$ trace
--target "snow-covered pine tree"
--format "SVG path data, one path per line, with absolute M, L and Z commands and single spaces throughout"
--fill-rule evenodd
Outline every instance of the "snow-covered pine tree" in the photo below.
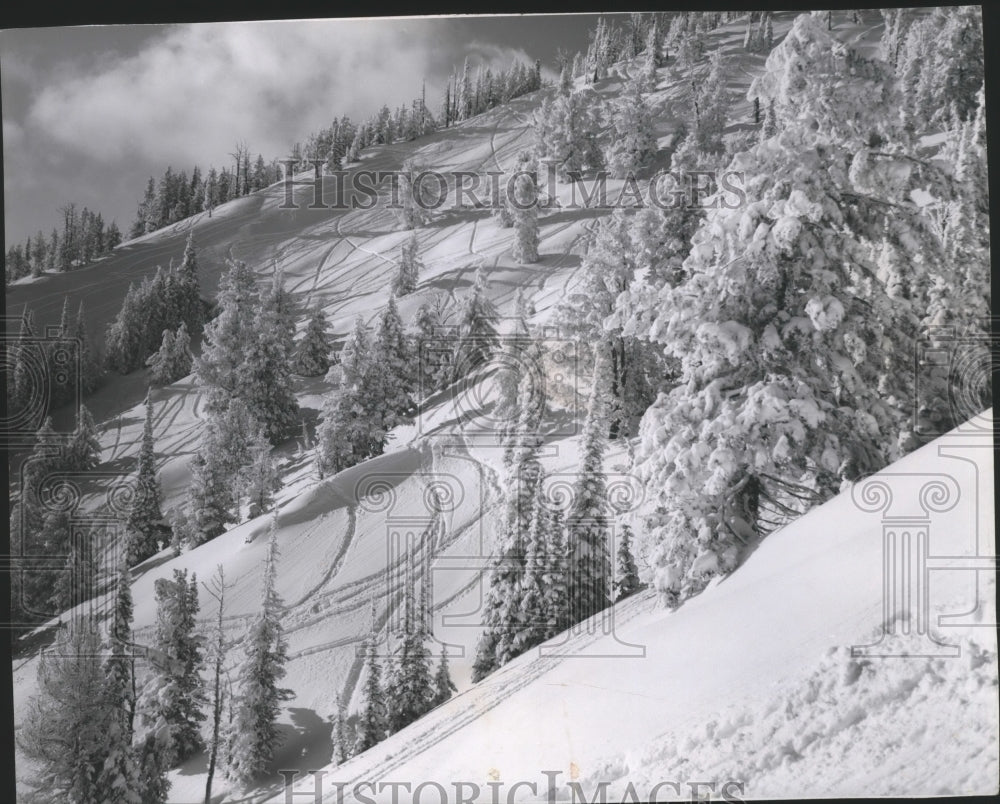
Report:
M 514 220 L 511 210 L 508 196 L 510 192 L 509 184 L 501 173 L 490 176 L 490 211 L 492 216 L 501 228 L 509 228 L 513 226 Z
M 384 448 L 386 416 L 393 418 L 394 412 L 376 410 L 380 398 L 376 390 L 383 384 L 383 378 L 374 376 L 378 373 L 378 363 L 363 321 L 359 316 L 341 354 L 340 369 L 340 387 L 325 398 L 317 431 L 318 446 L 316 460 L 321 476 L 338 471 L 379 453 Z
M 234 700 L 234 718 L 229 728 L 228 741 L 227 774 L 237 785 L 246 787 L 266 768 L 280 742 L 277 720 L 281 702 L 292 697 L 292 692 L 277 686 L 286 673 L 287 646 L 280 619 L 281 599 L 276 590 L 277 559 L 279 554 L 277 540 L 277 517 L 276 513 L 271 522 L 264 574 L 264 585 L 261 611 L 252 623 L 246 636 L 246 657 L 239 670 Z
M 187 507 L 190 512 L 191 527 L 196 539 L 195 544 L 201 543 L 216 537 L 225 531 L 225 525 L 236 521 L 232 512 L 235 502 L 231 486 L 231 480 L 217 456 L 209 449 L 202 448 L 193 458 L 190 467 L 191 480 L 187 492 Z
M 413 375 L 413 358 L 409 341 L 405 334 L 394 295 L 390 293 L 388 301 L 380 316 L 372 351 L 371 394 L 368 399 L 372 415 L 381 419 L 379 430 L 386 431 L 411 419 L 414 402 L 413 397 L 416 379 Z M 378 452 L 384 447 L 384 442 Z
M 897 70 L 902 82 L 910 126 L 915 129 L 928 123 L 946 124 L 953 106 L 960 121 L 964 121 L 975 115 L 976 97 L 984 76 L 982 15 L 978 6 L 934 8 L 930 14 L 912 23 L 907 30 Z
M 333 749 L 331 759 L 334 765 L 338 766 L 347 760 L 351 755 L 347 742 L 346 731 L 346 713 L 342 695 L 338 694 L 336 698 L 336 708 L 332 718 L 331 738 L 333 745 Z
M 359 754 L 374 746 L 386 736 L 388 714 L 386 700 L 383 693 L 381 675 L 373 633 L 366 642 L 365 679 L 362 689 L 362 706 L 357 725 L 357 740 L 354 753 Z
M 392 281 L 390 291 L 396 296 L 403 296 L 415 291 L 418 285 L 420 272 L 423 267 L 418 255 L 418 244 L 416 233 L 412 232 L 410 236 L 400 245 L 400 254 L 397 272 Z
M 913 160 L 901 148 L 895 121 L 882 112 L 896 103 L 884 64 L 860 61 L 832 38 L 814 17 L 802 15 L 767 59 L 764 75 L 751 86 L 749 96 L 776 101 L 780 133 L 736 157 L 730 167 L 754 178 L 744 187 L 748 202 L 738 210 L 709 210 L 685 265 L 688 280 L 661 295 L 662 308 L 647 330 L 680 364 L 679 386 L 652 405 L 642 421 L 636 464 L 648 484 L 662 490 L 662 507 L 644 530 L 645 552 L 658 568 L 655 583 L 668 604 L 701 590 L 711 577 L 734 569 L 744 545 L 836 491 L 840 485 L 882 467 L 897 452 L 899 413 L 878 388 L 886 365 L 912 360 L 912 352 L 897 340 L 892 303 L 876 276 L 871 246 L 889 229 L 897 241 L 918 245 L 906 255 L 918 266 L 921 253 L 936 253 L 909 189 L 935 176 L 931 165 L 913 171 Z M 884 142 L 877 155 L 868 149 L 873 142 Z
M 631 549 L 632 537 L 630 526 L 626 523 L 622 525 L 620 538 L 616 554 L 615 578 L 613 583 L 614 601 L 621 600 L 637 591 L 641 586 L 638 574 L 638 569 Z
M 303 336 L 297 347 L 295 366 L 296 373 L 305 376 L 314 376 L 325 375 L 330 366 L 330 355 L 331 347 L 327 334 L 327 320 L 321 307 L 317 304 L 314 308 Z
M 726 91 L 725 74 L 721 49 L 715 49 L 710 59 L 708 76 L 702 81 L 692 81 L 692 102 L 694 113 L 693 140 L 699 150 L 706 155 L 718 155 L 724 152 L 723 135 L 729 103 Z
M 151 369 L 150 380 L 154 385 L 168 385 L 187 375 L 192 371 L 193 357 L 190 350 L 190 337 L 188 333 L 186 323 L 182 321 L 176 333 L 168 329 L 163 331 L 161 346 L 156 352 L 147 359 L 146 364 Z
M 460 311 L 458 341 L 452 375 L 456 379 L 467 376 L 476 369 L 485 367 L 489 363 L 499 346 L 499 339 L 496 327 L 498 320 L 497 308 L 487 294 L 487 280 L 485 272 L 481 268 L 477 271 L 475 283 L 471 291 L 464 301 Z
M 159 548 L 157 541 L 160 523 L 163 517 L 161 509 L 161 493 L 156 471 L 156 461 L 154 447 L 152 402 L 148 392 L 145 402 L 146 413 L 136 472 L 136 490 L 125 523 L 128 542 L 128 565 L 132 566 L 145 560 L 156 553 Z
M 423 183 L 418 181 L 418 177 L 425 172 L 425 168 L 411 158 L 404 161 L 399 172 L 399 199 L 400 207 L 394 210 L 403 229 L 410 230 L 423 226 L 428 220 L 428 207 L 424 193 L 426 189 Z
M 69 338 L 75 343 L 79 356 L 80 376 L 81 386 L 84 392 L 90 392 L 97 388 L 102 379 L 103 370 L 99 360 L 92 350 L 88 333 L 84 308 L 84 303 L 81 299 L 77 312 L 76 317 L 69 331 Z
M 584 168 L 597 169 L 603 166 L 603 157 L 600 145 L 600 136 L 605 115 L 600 97 L 590 86 L 567 95 L 561 95 L 551 101 L 545 99 L 534 115 L 534 138 L 538 159 L 552 158 L 555 162 L 558 178 L 563 182 L 572 180 Z
M 642 168 L 652 157 L 656 149 L 656 142 L 653 131 L 652 116 L 646 103 L 639 82 L 629 81 L 623 93 L 613 103 L 611 118 L 613 133 L 606 152 L 605 163 L 615 178 L 624 178 Z
M 418 367 L 418 381 L 416 391 L 423 398 L 440 389 L 449 376 L 450 364 L 443 358 L 451 356 L 451 340 L 443 336 L 446 296 L 439 292 L 429 301 L 421 305 L 414 318 L 414 346 Z
M 270 286 L 260 296 L 262 313 L 270 314 L 273 328 L 272 337 L 277 336 L 278 341 L 282 344 L 284 353 L 290 360 L 295 353 L 294 337 L 298 312 L 297 306 L 292 295 L 284 286 L 284 273 L 282 268 L 275 265 Z
M 109 804 L 144 804 L 138 793 L 138 769 L 132 745 L 136 710 L 136 695 L 132 632 L 133 605 L 131 591 L 131 577 L 128 567 L 122 562 L 115 587 L 115 598 L 113 614 L 108 633 L 108 654 L 104 663 L 105 685 L 104 695 L 100 698 L 108 708 L 108 719 L 104 738 L 106 755 L 97 777 L 97 786 L 103 801 Z
M 64 610 L 72 608 L 89 599 L 97 593 L 98 585 L 97 568 L 94 548 L 86 533 L 75 533 L 70 525 L 68 516 L 64 512 L 54 513 L 46 517 L 40 541 L 47 546 L 52 545 L 52 549 L 45 551 L 49 554 L 68 553 L 65 568 L 56 581 L 50 601 L 57 610 Z
M 271 290 L 261 295 L 251 270 L 241 261 L 232 261 L 221 282 L 218 303 L 220 314 L 206 326 L 202 353 L 195 361 L 196 375 L 205 396 L 208 413 L 223 412 L 235 398 L 242 400 L 257 421 L 262 424 L 269 439 L 275 444 L 297 426 L 298 405 L 292 390 L 291 375 L 293 357 L 289 330 L 290 302 L 277 273 Z
M 545 559 L 542 576 L 542 586 L 544 594 L 543 609 L 548 617 L 543 637 L 547 640 L 566 629 L 571 624 L 569 606 L 569 563 L 570 559 L 565 538 L 565 529 L 562 513 L 556 506 L 548 512 Z
M 104 352 L 106 364 L 112 370 L 125 375 L 141 363 L 141 352 L 145 335 L 143 321 L 148 312 L 143 310 L 139 290 L 131 283 L 115 320 L 109 324 L 106 332 Z
M 608 389 L 610 385 L 610 358 L 599 349 L 596 355 L 589 406 L 583 430 L 580 467 L 566 521 L 566 529 L 570 562 L 568 580 L 568 610 L 572 623 L 580 622 L 604 609 L 608 604 L 612 577 L 608 548 L 607 493 L 603 462 L 611 410 Z
M 426 645 L 426 614 L 422 600 L 418 611 L 413 590 L 414 575 L 411 567 L 404 582 L 403 605 L 404 609 L 402 638 L 400 647 L 394 658 L 393 672 L 386 686 L 386 696 L 388 703 L 388 728 L 393 734 L 418 719 L 430 709 L 434 693 L 430 665 L 430 655 Z
M 624 210 L 618 207 L 611 215 L 601 218 L 583 260 L 582 280 L 559 305 L 556 319 L 562 330 L 578 341 L 586 353 L 602 343 L 609 349 L 610 361 L 609 371 L 611 403 L 608 436 L 617 437 L 621 432 L 623 423 L 640 416 L 653 398 L 653 391 L 644 375 L 646 365 L 640 350 L 635 349 L 635 336 L 625 333 L 624 321 L 616 314 L 616 305 L 623 293 L 629 289 L 636 272 L 635 258 L 637 247 L 633 239 L 629 220 Z
M 520 263 L 537 263 L 539 238 L 538 225 L 538 193 L 536 177 L 536 171 L 532 168 L 533 158 L 529 152 L 522 151 L 519 155 L 513 190 L 513 196 L 510 200 L 510 211 L 514 221 L 515 239 L 512 248 L 512 257 Z
M 560 93 L 564 95 L 569 95 L 573 89 L 573 77 L 571 73 L 571 66 L 568 61 L 564 61 L 560 71 L 559 88 Z
M 526 370 L 530 370 L 531 366 L 526 363 L 530 334 L 527 321 L 528 307 L 523 291 L 519 287 L 515 301 L 514 325 L 511 332 L 504 337 L 502 351 L 498 359 L 499 369 L 496 375 L 496 391 L 497 397 L 492 419 L 497 422 L 498 442 L 507 446 L 505 453 L 505 465 L 509 465 L 512 447 L 509 442 L 511 434 L 515 431 L 519 416 L 518 397 L 519 386 Z
M 205 336 L 201 356 L 195 360 L 196 376 L 205 396 L 209 411 L 222 411 L 228 404 L 229 400 L 237 391 L 236 375 L 243 358 L 244 345 L 253 338 L 253 330 L 257 326 L 256 313 L 260 305 L 260 294 L 253 273 L 245 262 L 229 260 L 226 272 L 222 276 L 216 305 L 220 313 L 205 327 Z
M 108 727 L 115 713 L 109 705 L 99 635 L 96 624 L 87 618 L 78 617 L 57 630 L 52 650 L 42 650 L 37 669 L 37 693 L 28 700 L 21 727 L 15 737 L 18 747 L 34 764 L 34 772 L 25 777 L 24 782 L 43 801 L 70 801 L 76 804 L 105 804 L 104 792 L 98 785 L 98 773 L 108 755 Z
M 159 691 L 156 685 L 157 678 L 144 689 L 140 703 L 140 715 L 137 725 L 133 748 L 137 770 L 137 793 L 142 804 L 167 804 L 169 792 L 172 784 L 168 774 L 169 768 L 175 761 L 171 740 L 172 729 L 162 716 L 155 711 L 148 701 L 154 700 Z
M 549 517 L 544 505 L 542 487 L 543 479 L 540 475 L 537 482 L 532 507 L 530 529 L 525 540 L 525 568 L 518 595 L 520 611 L 519 626 L 514 635 L 513 648 L 517 655 L 545 641 L 550 615 L 546 608 L 544 575 L 545 577 Z
M 503 513 L 498 528 L 500 535 L 489 575 L 489 586 L 483 608 L 484 629 L 477 646 L 477 653 L 473 668 L 473 680 L 477 681 L 518 654 L 516 639 L 522 624 L 522 614 L 520 604 L 524 570 L 526 543 L 532 523 L 533 510 L 541 476 L 539 450 L 542 443 L 540 426 L 545 404 L 534 384 L 537 379 L 530 373 L 525 373 L 518 388 L 518 421 L 515 434 L 510 443 L 510 461 L 505 481 Z M 535 343 L 529 348 L 528 359 L 539 359 L 540 347 Z
M 197 334 L 201 333 L 204 322 L 204 309 L 200 296 L 199 270 L 197 258 L 197 252 L 193 238 L 193 233 L 189 233 L 181 263 L 177 270 L 178 311 L 180 318 L 180 322 L 186 324 L 187 332 Z
M 249 460 L 239 471 L 239 480 L 243 493 L 249 501 L 251 518 L 269 511 L 274 500 L 274 493 L 281 487 L 271 454 L 272 447 L 261 430 L 253 435 L 248 446 Z
M 67 461 L 70 468 L 75 471 L 89 471 L 100 465 L 101 448 L 94 419 L 86 406 L 81 404 L 78 413 L 76 429 L 69 439 Z
M 157 616 L 154 645 L 165 660 L 156 668 L 162 680 L 155 704 L 158 713 L 171 728 L 171 748 L 177 760 L 183 761 L 204 748 L 204 741 L 200 733 L 201 723 L 206 719 L 202 709 L 206 701 L 201 672 L 203 668 L 202 639 L 196 632 L 196 619 L 199 609 L 196 575 L 188 579 L 187 570 L 174 569 L 173 580 L 162 578 L 154 582 Z
M 654 92 L 657 86 L 657 69 L 659 65 L 659 58 L 660 46 L 657 26 L 652 26 L 648 33 L 644 55 L 641 77 L 642 90 L 646 92 Z
M 446 647 L 442 645 L 438 664 L 434 679 L 434 695 L 431 703 L 432 707 L 436 707 L 448 700 L 457 689 L 449 673 Z

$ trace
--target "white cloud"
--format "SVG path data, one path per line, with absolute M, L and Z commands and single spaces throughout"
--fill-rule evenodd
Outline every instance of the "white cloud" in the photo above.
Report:
M 80 74 L 62 74 L 38 92 L 27 115 L 27 126 L 60 147 L 109 163 L 132 157 L 175 162 L 176 166 L 223 164 L 236 139 L 246 139 L 253 152 L 282 156 L 293 140 L 329 123 L 336 114 L 368 115 L 385 101 L 395 105 L 419 94 L 422 78 L 431 74 L 440 57 L 429 38 L 415 35 L 416 22 L 332 21 L 202 24 L 176 27 L 135 56 L 102 62 L 96 69 Z
M 22 127 L 11 121 L 4 120 L 2 124 L 3 136 L 3 146 L 5 150 L 10 149 L 15 149 L 22 145 L 24 138 L 24 133 Z

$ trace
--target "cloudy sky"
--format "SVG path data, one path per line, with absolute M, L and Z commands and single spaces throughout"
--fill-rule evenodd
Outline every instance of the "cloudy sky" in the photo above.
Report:
M 159 177 L 169 164 L 176 170 L 227 164 L 236 139 L 268 158 L 286 155 L 290 145 L 345 113 L 358 120 L 386 103 L 392 107 L 419 95 L 422 80 L 427 80 L 428 100 L 436 111 L 447 75 L 466 58 L 506 67 L 515 56 L 551 67 L 558 46 L 571 52 L 584 48 L 593 15 L 568 16 L 408 18 L 34 28 L 0 31 L 0 90 L 2 97 L 5 233 L 8 245 L 22 241 L 39 229 L 47 232 L 59 222 L 59 208 L 70 201 L 90 208 L 127 230 L 149 175 Z

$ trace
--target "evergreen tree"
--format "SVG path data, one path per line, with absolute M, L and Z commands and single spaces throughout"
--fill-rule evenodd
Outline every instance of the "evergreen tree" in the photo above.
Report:
M 511 228 L 514 224 L 514 218 L 511 211 L 509 196 L 513 195 L 509 182 L 505 184 L 501 182 L 502 175 L 491 176 L 491 196 L 490 205 L 492 217 L 497 220 L 499 226 L 503 228 Z
M 68 446 L 68 462 L 73 471 L 88 471 L 94 469 L 100 464 L 101 448 L 97 433 L 97 429 L 92 416 L 86 406 L 81 404 L 79 409 L 76 430 L 70 438 Z
M 105 804 L 104 791 L 98 786 L 98 776 L 108 755 L 108 730 L 113 714 L 107 704 L 107 687 L 97 630 L 93 622 L 81 617 L 58 629 L 52 650 L 42 652 L 37 669 L 37 694 L 28 701 L 22 724 L 16 735 L 17 743 L 24 755 L 35 763 L 35 772 L 27 777 L 26 783 L 34 788 L 40 800 L 60 800 L 82 804 Z
M 190 350 L 190 340 L 185 322 L 182 321 L 176 333 L 168 329 L 163 331 L 162 341 L 159 350 L 148 358 L 145 364 L 151 368 L 150 381 L 155 385 L 168 385 L 187 375 L 192 371 L 193 357 Z
M 603 166 L 603 157 L 600 146 L 600 137 L 603 126 L 604 114 L 600 97 L 592 88 L 588 87 L 574 92 L 567 96 L 561 95 L 551 102 L 545 98 L 535 116 L 534 129 L 537 155 L 539 159 L 550 158 L 554 160 L 560 181 L 573 180 L 584 168 L 597 169 Z
M 539 238 L 538 227 L 538 193 L 534 171 L 526 170 L 531 160 L 529 153 L 521 152 L 518 163 L 519 170 L 515 181 L 511 213 L 514 222 L 515 238 L 512 254 L 515 260 L 522 263 L 537 263 Z
M 339 388 L 325 399 L 317 431 L 317 467 L 322 475 L 339 471 L 375 454 L 376 445 L 382 442 L 382 434 L 377 432 L 379 422 L 370 419 L 372 398 L 369 392 L 373 382 L 374 363 L 370 341 L 363 322 L 359 317 L 342 351 Z
M 378 662 L 374 634 L 368 639 L 365 663 L 365 680 L 362 690 L 362 707 L 357 728 L 357 740 L 354 754 L 359 754 L 374 746 L 386 736 L 388 714 L 382 688 L 381 673 Z
M 616 178 L 625 178 L 648 163 L 657 148 L 653 131 L 652 118 L 638 83 L 632 80 L 613 105 L 612 118 L 613 134 L 606 155 L 606 163 L 609 169 Z
M 418 284 L 420 272 L 423 267 L 417 253 L 417 240 L 415 232 L 400 246 L 400 255 L 398 271 L 391 284 L 391 292 L 396 296 L 403 296 L 415 291 Z
M 273 318 L 273 324 L 281 342 L 284 346 L 285 354 L 291 357 L 295 351 L 294 337 L 296 320 L 298 311 L 292 295 L 284 288 L 284 274 L 281 268 L 275 267 L 270 288 L 265 292 L 261 294 L 261 311 L 270 313 Z
M 156 473 L 151 400 L 148 393 L 145 403 L 146 413 L 136 472 L 136 491 L 125 524 L 129 542 L 129 566 L 139 563 L 155 554 L 158 549 L 157 538 L 159 525 L 163 517 L 161 509 L 161 494 Z
M 317 305 L 314 309 L 306 328 L 304 335 L 297 348 L 296 361 L 296 373 L 306 376 L 314 376 L 325 375 L 330 365 L 330 353 L 331 347 L 327 334 L 327 320 L 321 307 Z
M 626 524 L 622 526 L 621 537 L 616 556 L 616 576 L 613 584 L 615 601 L 621 600 L 637 591 L 641 586 L 635 561 L 631 551 L 631 528 Z
M 154 645 L 164 658 L 163 666 L 158 669 L 162 681 L 155 703 L 157 713 L 171 729 L 171 750 L 177 761 L 182 761 L 205 748 L 199 727 L 206 718 L 202 708 L 206 701 L 201 674 L 204 663 L 201 644 L 202 640 L 196 632 L 199 607 L 196 576 L 187 577 L 187 570 L 174 569 L 173 580 L 162 578 L 154 582 L 155 597 L 157 605 L 157 619 Z
M 452 694 L 458 691 L 451 677 L 448 667 L 447 655 L 445 646 L 442 646 L 438 666 L 434 678 L 434 695 L 432 701 L 432 706 L 435 707 L 440 705 L 451 698 Z
M 514 635 L 513 650 L 520 654 L 546 640 L 549 613 L 546 608 L 544 578 L 546 557 L 548 517 L 543 504 L 542 481 L 539 477 L 532 504 L 530 529 L 525 539 L 525 568 L 518 596 L 520 626 Z
M 292 357 L 288 327 L 290 314 L 278 276 L 270 293 L 263 300 L 250 269 L 242 261 L 232 262 L 221 283 L 218 304 L 221 312 L 205 328 L 205 338 L 201 356 L 195 360 L 195 372 L 206 396 L 206 407 L 210 413 L 224 411 L 234 399 L 241 399 L 264 428 L 270 440 L 275 443 L 289 432 L 297 422 L 298 407 L 290 382 Z
M 55 513 L 46 517 L 40 540 L 43 544 L 54 547 L 50 554 L 69 551 L 65 568 L 56 581 L 49 601 L 55 610 L 64 611 L 72 608 L 92 598 L 97 593 L 97 566 L 93 547 L 86 533 L 74 533 L 70 525 L 68 517 L 65 513 Z
M 346 720 L 345 709 L 342 697 L 339 693 L 336 699 L 336 708 L 333 718 L 333 723 L 331 734 L 333 744 L 332 761 L 335 766 L 341 765 L 351 756 L 347 742 L 346 731 Z
M 611 215 L 601 219 L 585 255 L 582 266 L 583 280 L 560 304 L 556 317 L 562 329 L 588 348 L 595 344 L 608 347 L 610 358 L 609 372 L 610 384 L 605 391 L 611 394 L 611 403 L 608 435 L 614 437 L 619 434 L 623 419 L 641 414 L 652 400 L 648 390 L 630 398 L 627 394 L 631 375 L 638 369 L 631 357 L 631 338 L 625 334 L 625 328 L 617 317 L 612 317 L 622 293 L 629 289 L 636 272 L 636 251 L 626 214 L 620 207 Z
M 177 270 L 178 282 L 178 311 L 181 323 L 185 323 L 189 332 L 199 334 L 202 330 L 204 322 L 204 311 L 200 295 L 199 268 L 197 258 L 197 251 L 193 238 L 193 233 L 189 233 L 186 243 L 182 261 Z
M 274 493 L 279 489 L 280 485 L 271 454 L 271 446 L 260 430 L 251 440 L 248 448 L 249 461 L 240 471 L 240 480 L 244 493 L 249 500 L 251 517 L 259 515 L 269 510 L 273 502 Z
M 568 95 L 572 92 L 573 86 L 573 78 L 570 71 L 570 65 L 568 61 L 564 61 L 560 72 L 559 87 L 560 94 Z
M 284 665 L 287 657 L 287 647 L 280 619 L 281 600 L 276 591 L 276 563 L 278 556 L 276 514 L 271 523 L 267 557 L 265 562 L 262 610 L 250 627 L 246 637 L 246 659 L 240 669 L 234 700 L 234 717 L 229 730 L 227 774 L 237 784 L 246 787 L 265 770 L 281 741 L 276 722 L 281 702 L 292 697 L 291 691 L 276 686 L 286 673 Z
M 413 376 L 413 362 L 410 344 L 404 332 L 395 297 L 391 295 L 381 315 L 373 347 L 369 403 L 371 416 L 377 421 L 382 440 L 378 452 L 384 447 L 385 434 L 395 426 L 410 421 L 413 408 L 413 395 L 415 380 Z
M 647 38 L 642 70 L 641 76 L 642 86 L 643 90 L 647 92 L 655 91 L 657 84 L 657 69 L 659 65 L 659 57 L 660 45 L 657 34 L 657 30 L 654 25 L 649 31 Z
M 145 334 L 144 318 L 149 315 L 149 311 L 143 309 L 143 301 L 137 288 L 130 284 L 118 314 L 113 322 L 108 327 L 105 339 L 105 360 L 109 368 L 122 374 L 132 371 L 140 362 L 140 353 L 144 346 Z
M 422 397 L 426 397 L 441 388 L 448 378 L 450 367 L 446 359 L 452 356 L 450 352 L 451 340 L 443 336 L 446 299 L 444 293 L 438 293 L 430 300 L 421 305 L 414 318 L 414 350 L 416 354 L 418 369 L 417 391 Z
M 394 672 L 391 676 L 386 688 L 386 697 L 391 703 L 388 712 L 388 727 L 391 732 L 396 732 L 418 719 L 430 709 L 434 693 L 430 664 L 430 655 L 425 644 L 427 637 L 426 623 L 427 615 L 425 602 L 421 599 L 419 606 L 414 599 L 412 570 L 405 582 L 403 634 L 401 644 L 395 658 Z
M 410 158 L 403 162 L 399 176 L 399 193 L 400 207 L 395 211 L 402 228 L 410 230 L 424 226 L 428 219 L 428 199 L 424 193 L 427 192 L 425 183 L 418 183 L 418 177 L 425 171 L 424 167 Z
M 723 136 L 728 108 L 728 103 L 721 49 L 717 49 L 711 56 L 708 75 L 704 81 L 692 81 L 692 99 L 694 122 L 693 131 L 693 141 L 702 154 L 711 155 L 721 154 L 724 150 Z
M 70 328 L 68 336 L 75 345 L 79 355 L 80 377 L 80 383 L 84 392 L 91 392 L 100 384 L 102 377 L 102 372 L 100 364 L 93 352 L 87 330 L 83 301 L 81 301 L 74 321 Z
M 105 684 L 104 700 L 108 709 L 108 721 L 105 736 L 106 755 L 98 776 L 97 785 L 108 804 L 144 804 L 137 792 L 139 771 L 132 748 L 136 707 L 135 671 L 132 642 L 132 623 L 133 609 L 130 572 L 123 563 L 116 583 L 114 611 L 108 634 L 109 652 L 104 664 Z
M 460 320 L 453 375 L 456 378 L 467 376 L 472 370 L 486 366 L 499 347 L 499 339 L 496 328 L 498 314 L 495 306 L 487 294 L 487 282 L 485 273 L 480 269 L 477 273 L 475 283 L 460 312 Z
M 224 532 L 226 524 L 234 522 L 235 518 L 232 512 L 234 501 L 229 477 L 218 459 L 210 450 L 203 449 L 196 454 L 191 463 L 191 482 L 188 488 L 188 498 L 187 507 L 191 514 L 191 526 L 198 543 L 210 540 Z
M 548 521 L 544 569 L 542 576 L 543 602 L 542 607 L 548 618 L 543 636 L 546 640 L 565 630 L 571 624 L 569 604 L 569 558 L 565 538 L 565 530 L 560 510 L 552 510 Z
M 572 622 L 579 622 L 606 608 L 610 592 L 611 571 L 607 542 L 608 537 L 606 480 L 603 465 L 609 414 L 608 393 L 608 359 L 599 352 L 596 359 L 589 407 L 583 431 L 582 455 L 578 477 L 574 485 L 574 495 L 566 520 L 570 559 L 569 611 Z
M 732 571 L 747 545 L 855 479 L 878 469 L 898 453 L 899 415 L 879 386 L 913 357 L 895 323 L 898 308 L 876 277 L 872 245 L 892 230 L 895 242 L 906 243 L 914 274 L 939 250 L 911 199 L 912 167 L 896 122 L 879 111 L 894 104 L 894 88 L 883 64 L 864 61 L 835 41 L 815 18 L 803 14 L 768 58 L 765 75 L 750 89 L 766 102 L 776 101 L 780 133 L 737 157 L 740 168 L 757 177 L 740 212 L 709 210 L 684 266 L 688 279 L 662 294 L 660 312 L 645 328 L 680 363 L 679 385 L 649 408 L 641 425 L 636 464 L 648 483 L 662 490 L 661 505 L 643 535 L 662 597 L 669 605 L 701 590 L 712 577 Z M 925 163 L 919 180 L 933 185 L 934 169 Z M 652 431 L 670 436 L 654 448 Z M 869 147 L 874 142 L 884 143 L 875 157 Z

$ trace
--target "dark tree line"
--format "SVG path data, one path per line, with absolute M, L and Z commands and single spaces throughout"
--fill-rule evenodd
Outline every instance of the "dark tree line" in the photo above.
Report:
M 23 244 L 15 244 L 7 250 L 5 265 L 6 284 L 28 275 L 39 276 L 44 272 L 67 271 L 86 266 L 112 251 L 122 240 L 122 235 L 114 221 L 106 225 L 101 214 L 93 212 L 86 207 L 78 211 L 75 204 L 69 204 L 60 210 L 63 219 L 61 230 L 53 229 L 47 238 L 40 230 Z
M 264 188 L 281 178 L 281 165 L 274 159 L 268 164 L 260 153 L 252 162 L 249 150 L 245 143 L 239 142 L 232 154 L 234 164 L 217 170 L 212 166 L 204 176 L 198 165 L 193 168 L 189 177 L 186 171 L 175 172 L 169 165 L 158 182 L 150 177 L 143 197 L 138 206 L 135 219 L 129 231 L 129 237 L 138 237 L 203 211 L 211 211 L 214 207 Z

